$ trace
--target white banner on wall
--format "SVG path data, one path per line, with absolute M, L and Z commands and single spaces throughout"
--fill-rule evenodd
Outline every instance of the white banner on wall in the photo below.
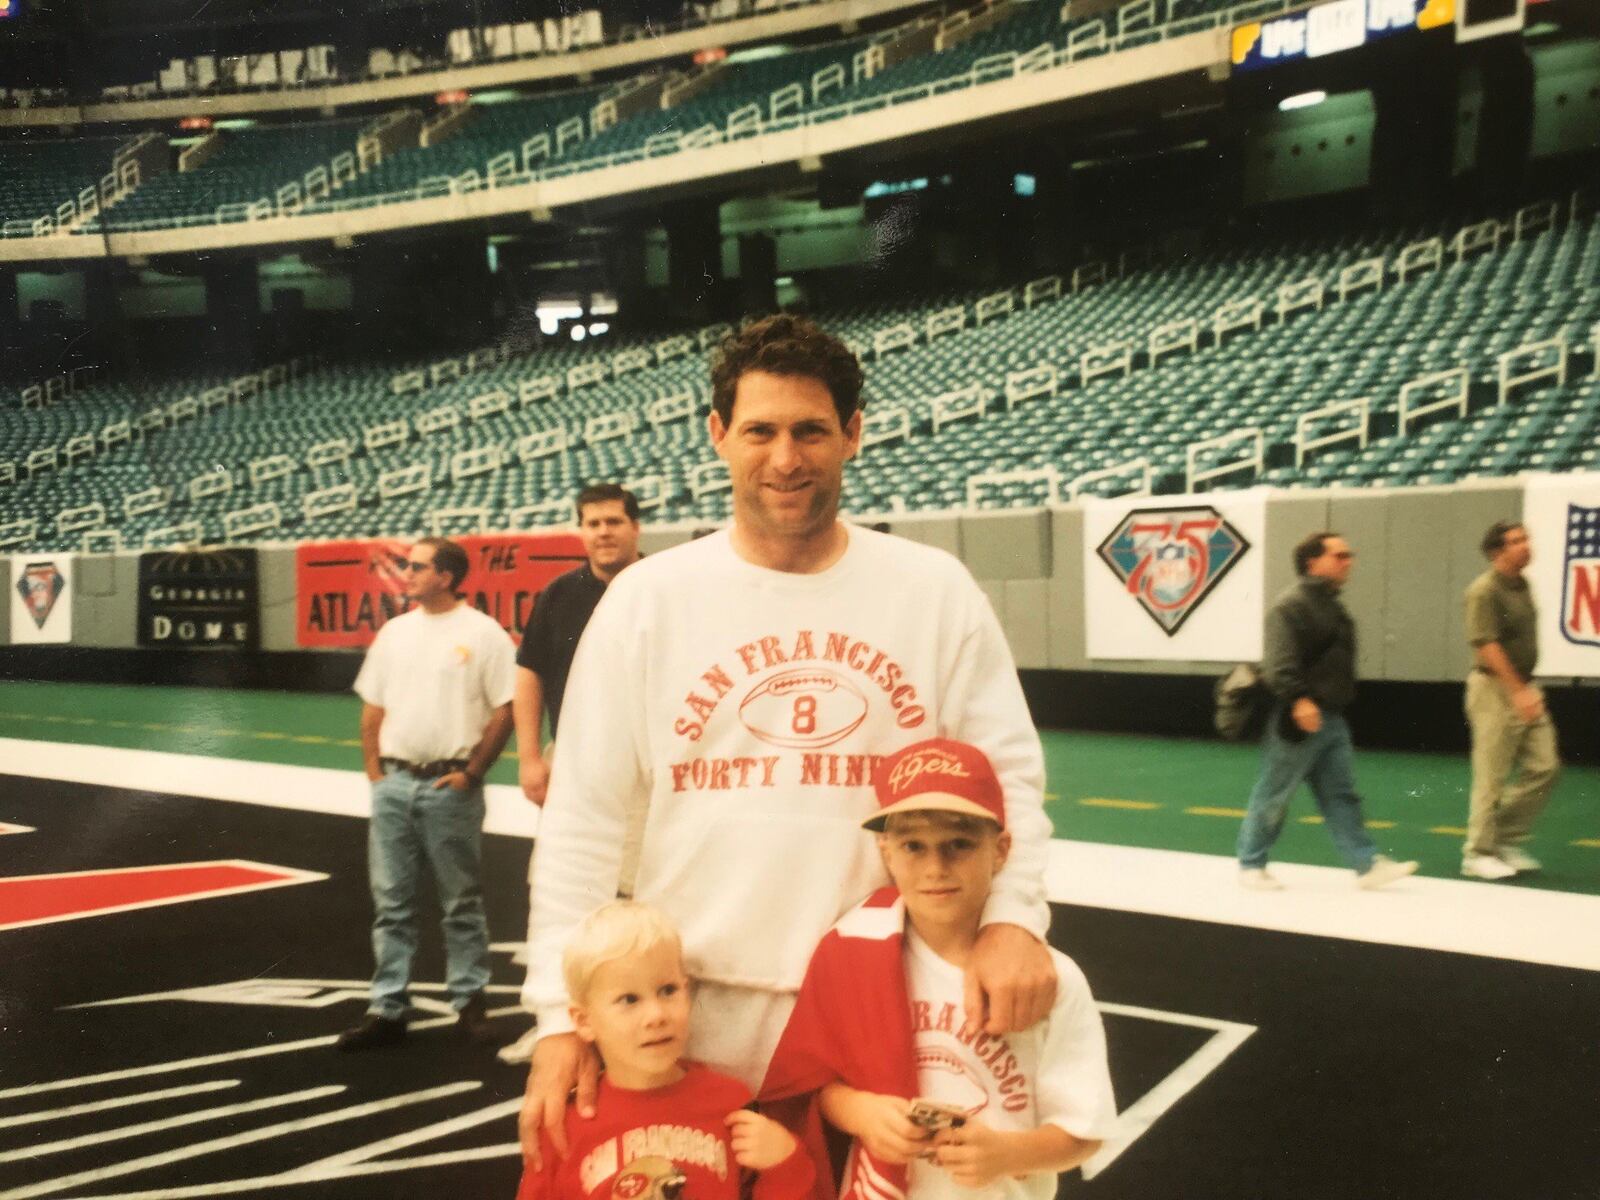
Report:
M 1265 489 L 1174 497 L 1140 497 L 1086 502 L 1084 555 L 1087 649 L 1090 659 L 1129 659 L 1231 663 L 1259 661 L 1262 649 Z
M 1525 485 L 1523 518 L 1531 540 L 1533 560 L 1526 573 L 1540 614 L 1538 671 L 1539 676 L 1600 677 L 1600 474 L 1529 477 Z
M 50 554 L 28 555 L 15 554 L 11 556 L 10 635 L 12 644 L 65 643 L 71 641 L 71 598 L 72 556 L 68 554 Z

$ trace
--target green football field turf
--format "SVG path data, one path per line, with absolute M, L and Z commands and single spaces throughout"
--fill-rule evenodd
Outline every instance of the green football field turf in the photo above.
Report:
M 361 766 L 357 728 L 359 702 L 353 696 L 159 687 L 0 682 L 0 737 L 166 751 L 243 760 L 350 769 Z M 1223 855 L 1230 854 L 1257 763 L 1257 748 L 1219 742 L 1043 730 L 1048 782 L 1047 808 L 1059 838 Z M 1425 873 L 1448 878 L 1457 871 L 1469 780 L 1469 766 L 1462 757 L 1357 750 L 1357 772 L 1369 825 L 1380 848 L 1395 857 L 1420 859 Z M 1529 848 L 1545 862 L 1546 871 L 1516 885 L 1600 894 L 1600 768 L 1568 767 Z M 1309 792 L 1302 790 L 1274 856 L 1287 861 L 1338 866 Z M 508 754 L 491 773 L 490 781 L 515 784 L 515 763 Z

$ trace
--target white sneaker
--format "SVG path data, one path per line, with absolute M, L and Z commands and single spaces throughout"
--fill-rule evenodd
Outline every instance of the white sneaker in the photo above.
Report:
M 1264 868 L 1242 868 L 1239 874 L 1239 884 L 1248 890 L 1267 891 L 1283 890 L 1284 885 L 1274 877 Z
M 1532 872 L 1539 872 L 1542 868 L 1542 863 L 1538 860 L 1518 847 L 1509 846 L 1501 848 L 1498 852 L 1498 858 L 1507 866 L 1517 873 Z
M 1420 864 L 1416 861 L 1394 861 L 1382 855 L 1377 855 L 1368 870 L 1358 875 L 1356 881 L 1359 888 L 1371 890 L 1379 888 L 1416 872 Z
M 1462 860 L 1461 874 L 1466 877 L 1490 881 L 1500 881 L 1511 878 L 1517 873 L 1516 869 L 1498 857 L 1491 855 L 1469 855 Z
M 537 1026 L 532 1026 L 517 1041 L 501 1048 L 497 1052 L 497 1057 L 506 1064 L 530 1063 L 537 1038 Z

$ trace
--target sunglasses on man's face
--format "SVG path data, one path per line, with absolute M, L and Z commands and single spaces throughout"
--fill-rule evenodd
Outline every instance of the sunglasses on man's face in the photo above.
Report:
M 404 564 L 403 569 L 407 572 L 413 573 L 431 569 L 432 564 L 428 562 L 419 562 L 409 561 Z

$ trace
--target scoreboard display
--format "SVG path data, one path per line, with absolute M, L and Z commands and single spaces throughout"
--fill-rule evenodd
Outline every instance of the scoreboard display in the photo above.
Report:
M 1272 20 L 1253 22 L 1235 27 L 1231 40 L 1231 60 L 1235 71 L 1251 71 L 1354 49 L 1376 40 L 1409 31 L 1428 30 L 1455 24 L 1459 0 L 1333 0 L 1315 7 Z

